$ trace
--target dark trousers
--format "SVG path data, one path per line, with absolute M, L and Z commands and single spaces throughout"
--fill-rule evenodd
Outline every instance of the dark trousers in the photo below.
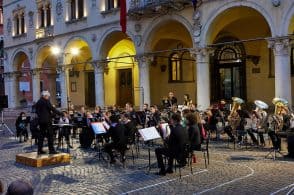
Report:
M 69 135 L 70 135 L 70 131 L 71 129 L 67 127 L 63 127 L 62 129 L 59 129 L 58 140 L 58 144 L 60 144 L 63 137 L 65 137 L 66 142 L 69 146 L 70 142 Z
M 226 126 L 224 129 L 224 132 L 227 133 L 227 134 L 233 142 L 234 139 L 235 141 L 235 137 L 234 137 L 232 128 L 230 126 Z
M 121 146 L 112 142 L 113 143 L 109 143 L 105 144 L 104 149 L 106 153 L 108 153 L 112 161 L 114 158 L 113 150 L 118 150 L 116 151 L 120 152 L 121 156 L 125 156 L 126 146 L 121 145 Z
M 269 131 L 268 135 L 270 136 L 273 146 L 275 149 L 281 149 L 281 138 L 278 137 L 274 131 Z
M 290 157 L 294 158 L 294 135 L 290 135 L 287 137 L 288 149 L 288 153 L 289 157 Z
M 49 152 L 55 151 L 54 150 L 53 141 L 54 133 L 52 127 L 52 126 L 53 125 L 45 123 L 47 124 L 40 124 L 40 133 L 38 139 L 38 150 L 39 152 L 42 151 L 43 146 L 44 138 L 47 137 L 48 143 Z
M 173 165 L 174 155 L 173 156 L 167 148 L 157 148 L 155 149 L 156 159 L 157 157 L 158 166 L 161 170 L 165 170 L 165 166 L 163 160 L 163 156 L 169 157 L 168 158 L 168 168 L 172 169 Z

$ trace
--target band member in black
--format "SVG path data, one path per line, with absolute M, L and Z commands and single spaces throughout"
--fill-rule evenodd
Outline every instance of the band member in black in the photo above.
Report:
M 150 114 L 151 115 L 147 116 L 147 125 L 148 127 L 157 126 L 159 124 L 160 120 L 160 112 L 158 110 L 156 105 L 152 105 L 154 106 L 150 106 Z
M 42 93 L 42 97 L 40 98 L 36 104 L 36 111 L 40 128 L 40 132 L 38 142 L 38 154 L 46 154 L 43 150 L 43 145 L 44 137 L 47 137 L 48 141 L 49 154 L 55 154 L 57 153 L 54 148 L 53 145 L 53 139 L 54 133 L 52 127 L 52 117 L 53 113 L 58 114 L 56 115 L 61 115 L 61 113 L 52 106 L 49 100 L 51 94 L 47 91 L 43 91 Z
M 110 128 L 107 133 L 109 137 L 111 137 L 112 142 L 105 144 L 105 152 L 109 154 L 111 160 L 110 161 L 112 164 L 116 162 L 114 158 L 113 149 L 119 151 L 122 156 L 122 159 L 124 162 L 125 158 L 125 152 L 127 148 L 127 137 L 125 136 L 126 132 L 125 126 L 119 123 L 119 119 L 117 116 L 113 115 L 111 116 L 110 117 L 111 124 Z
M 188 131 L 180 124 L 181 120 L 181 116 L 178 114 L 174 114 L 171 118 L 171 133 L 169 139 L 168 137 L 167 147 L 155 148 L 155 152 L 157 159 L 159 169 L 160 167 L 159 175 L 164 175 L 167 173 L 173 173 L 173 160 L 175 159 L 179 162 L 180 166 L 185 166 L 186 162 L 185 146 L 189 143 L 188 135 Z M 168 158 L 168 167 L 166 170 L 163 161 L 163 156 L 169 157 Z
M 172 106 L 177 104 L 177 98 L 175 97 L 173 92 L 169 92 L 168 102 L 169 102 L 170 107 L 172 107 Z
M 24 136 L 24 141 L 25 143 L 28 139 L 28 132 L 27 127 L 30 120 L 30 118 L 26 116 L 25 112 L 21 112 L 18 118 L 17 119 L 15 124 L 17 132 L 17 137 L 19 137 L 19 142 L 21 142 L 21 137 Z

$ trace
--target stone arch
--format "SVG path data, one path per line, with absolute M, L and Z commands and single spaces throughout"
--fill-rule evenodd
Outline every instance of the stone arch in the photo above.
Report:
M 189 33 L 191 38 L 191 40 L 193 40 L 193 34 L 192 30 L 193 28 L 190 22 L 184 17 L 180 15 L 175 14 L 173 15 L 168 15 L 156 17 L 150 24 L 146 29 L 147 29 L 143 34 L 143 38 L 142 43 L 145 43 L 145 45 L 143 45 L 144 51 L 147 51 L 151 48 L 147 48 L 150 46 L 146 44 L 154 32 L 155 29 L 161 24 L 168 21 L 175 21 L 179 23 L 184 26 Z M 193 41 L 192 41 L 193 45 L 194 46 L 195 46 Z
M 15 67 L 15 63 L 14 65 L 16 57 L 21 53 L 24 53 L 26 56 L 29 62 L 30 65 L 31 63 L 28 53 L 24 50 L 25 49 L 19 48 L 17 49 L 13 52 L 13 53 L 11 57 L 11 60 L 10 61 L 12 65 L 10 70 L 15 71 L 19 70 L 18 69 L 18 67 Z
M 290 7 L 285 13 L 282 18 L 281 22 L 282 24 L 280 25 L 282 25 L 280 29 L 281 29 L 280 34 L 280 36 L 284 36 L 289 34 L 289 31 L 293 30 L 292 31 L 293 34 L 294 28 L 293 26 L 293 29 L 291 29 L 290 30 L 290 26 L 292 22 L 294 23 L 294 3 L 292 3 L 293 5 L 291 6 Z
M 48 43 L 45 43 L 41 45 L 37 48 L 35 53 L 33 63 L 34 61 L 34 68 L 41 68 L 41 66 L 39 66 L 38 59 L 40 53 L 44 48 L 49 47 L 53 47 L 54 45 L 54 44 L 50 42 L 46 42 Z
M 204 47 L 207 43 L 208 35 L 209 34 L 208 32 L 216 19 L 216 18 L 220 16 L 220 14 L 227 10 L 234 8 L 241 7 L 247 7 L 252 9 L 256 11 L 263 16 L 269 27 L 271 32 L 271 36 L 275 36 L 276 34 L 275 26 L 272 18 L 270 15 L 263 7 L 256 3 L 252 2 L 245 2 L 236 1 L 232 2 L 226 3 L 219 7 L 215 8 L 209 16 L 208 19 L 205 24 L 201 33 L 200 45 Z
M 107 41 L 110 35 L 114 34 L 115 33 L 119 33 L 121 32 L 121 28 L 117 27 L 112 27 L 108 29 L 102 34 L 102 35 L 98 42 L 99 43 L 96 49 L 96 52 L 95 52 L 98 56 L 98 58 L 105 57 L 105 53 L 102 52 L 104 49 L 107 53 L 109 49 L 105 49 L 104 46 L 104 45 Z M 128 36 L 133 42 L 135 37 L 134 34 L 132 32 L 127 30 L 126 34 L 126 38 Z M 135 48 L 137 51 L 137 47 L 135 44 Z M 119 40 L 122 37 L 118 37 Z M 113 46 L 115 44 L 114 42 Z

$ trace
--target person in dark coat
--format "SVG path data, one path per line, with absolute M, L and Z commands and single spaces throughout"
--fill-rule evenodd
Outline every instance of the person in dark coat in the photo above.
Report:
M 189 142 L 188 135 L 188 131 L 180 124 L 181 120 L 181 116 L 178 114 L 173 114 L 171 118 L 171 133 L 168 139 L 167 147 L 155 148 L 155 152 L 157 159 L 159 169 L 160 167 L 159 175 L 164 175 L 167 173 L 173 173 L 173 160 L 175 159 L 179 162 L 180 166 L 185 166 L 186 162 L 186 158 L 185 149 L 186 146 Z M 165 171 L 165 166 L 163 162 L 163 156 L 169 157 L 168 158 L 168 167 Z
M 26 112 L 21 112 L 17 119 L 15 124 L 17 133 L 17 137 L 19 137 L 19 142 L 21 142 L 21 137 L 24 136 L 24 141 L 25 143 L 28 139 L 28 132 L 27 127 L 30 120 L 30 117 L 27 117 L 25 113 Z
M 114 158 L 113 150 L 115 149 L 116 150 L 122 155 L 122 159 L 124 162 L 125 158 L 125 152 L 127 148 L 127 142 L 126 129 L 124 125 L 119 123 L 119 117 L 115 115 L 111 115 L 110 118 L 111 126 L 108 131 L 107 133 L 110 138 L 111 138 L 112 142 L 105 144 L 104 148 L 106 153 L 108 153 L 111 159 L 110 163 L 112 164 L 116 162 Z
M 194 113 L 190 113 L 186 115 L 187 126 L 188 128 L 189 141 L 190 149 L 194 151 L 195 149 L 196 151 L 201 149 L 201 135 L 199 127 L 198 127 L 196 115 Z
M 55 154 L 57 153 L 54 148 L 53 143 L 53 138 L 54 134 L 52 126 L 52 117 L 53 113 L 58 114 L 56 115 L 61 115 L 62 113 L 57 110 L 51 104 L 49 99 L 51 94 L 47 91 L 43 91 L 42 93 L 42 97 L 40 98 L 36 104 L 36 113 L 37 113 L 40 130 L 38 141 L 38 154 L 46 154 L 43 150 L 43 145 L 44 137 L 47 137 L 48 141 L 49 154 Z
M 7 195 L 32 195 L 34 194 L 34 190 L 31 184 L 25 181 L 19 180 L 12 182 L 8 187 L 6 194 Z

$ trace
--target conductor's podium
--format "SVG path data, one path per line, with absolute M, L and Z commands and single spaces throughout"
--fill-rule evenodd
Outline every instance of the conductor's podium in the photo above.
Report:
M 17 154 L 16 157 L 16 162 L 22 164 L 29 166 L 36 167 L 42 167 L 46 166 L 64 164 L 68 164 L 70 163 L 71 157 L 68 153 L 62 153 L 51 155 L 50 154 L 38 155 L 37 152 L 30 152 L 32 153 L 27 153 Z

